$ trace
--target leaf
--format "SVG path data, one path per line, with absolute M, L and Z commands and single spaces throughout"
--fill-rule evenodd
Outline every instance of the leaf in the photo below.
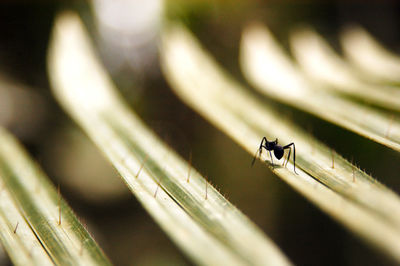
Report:
M 389 147 L 400 152 L 400 122 L 394 116 L 353 101 L 348 100 L 326 92 L 307 81 L 299 70 L 293 64 L 274 39 L 268 29 L 259 25 L 253 25 L 245 30 L 243 34 L 241 48 L 241 59 L 242 69 L 247 79 L 261 92 L 280 101 L 284 102 L 302 110 L 317 116 L 332 123 L 352 131 L 360 135 Z
M 30 160 L 16 140 L 0 128 L 0 176 L 3 190 L 1 196 L 0 213 L 1 239 L 14 262 L 18 265 L 47 265 L 55 263 L 61 265 L 110 265 L 108 260 L 89 234 L 79 222 L 67 204 L 57 192 L 42 171 Z
M 361 26 L 353 25 L 348 27 L 341 33 L 341 43 L 345 54 L 351 62 L 365 72 L 365 77 L 375 81 L 399 83 L 400 81 L 400 56 L 389 51 L 380 44 L 364 29 Z
M 176 244 L 197 263 L 211 265 L 289 265 L 289 261 L 267 237 L 250 221 L 212 187 L 201 175 L 161 141 L 144 124 L 122 101 L 104 69 L 99 64 L 80 21 L 75 14 L 67 13 L 58 17 L 56 22 L 48 58 L 49 72 L 54 94 L 65 109 L 85 131 L 117 169 L 128 186 L 144 207 Z
M 263 136 L 271 140 L 279 136 L 279 141 L 284 144 L 294 142 L 296 146 L 296 175 L 293 170 L 293 165 L 290 161 L 287 167 L 276 166 L 271 170 L 311 201 L 334 218 L 341 222 L 352 231 L 361 236 L 399 262 L 400 258 L 400 223 L 400 200 L 397 195 L 346 161 L 341 157 L 300 129 L 291 122 L 286 120 L 270 107 L 252 95 L 229 76 L 201 47 L 195 38 L 181 25 L 171 24 L 164 30 L 161 49 L 162 65 L 163 71 L 175 93 L 187 104 L 202 115 L 232 138 L 247 151 L 252 154 L 256 151 Z M 269 161 L 269 156 L 264 152 L 263 160 Z M 332 156 L 334 156 L 334 167 L 332 167 Z
M 6 188 L 1 178 L 0 181 L 1 190 L 0 195 L 0 238 L 3 245 L 9 256 L 15 265 L 53 265 L 52 261 L 39 241 L 22 214 L 19 210 L 8 190 Z
M 323 38 L 310 28 L 303 28 L 296 31 L 291 34 L 291 46 L 297 60 L 302 68 L 315 81 L 321 84 L 318 88 L 328 90 L 328 92 L 337 92 L 356 97 L 367 102 L 384 108 L 388 108 L 396 111 L 400 111 L 400 89 L 393 86 L 374 84 L 368 83 L 362 80 L 362 74 L 357 71 L 348 63 L 343 59 L 339 57 Z

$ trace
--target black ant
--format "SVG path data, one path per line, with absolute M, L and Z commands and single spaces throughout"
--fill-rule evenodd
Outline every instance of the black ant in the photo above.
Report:
M 289 144 L 284 146 L 278 145 L 278 138 L 274 141 L 269 142 L 266 138 L 267 137 L 263 137 L 258 150 L 256 154 L 254 157 L 251 165 L 253 166 L 254 163 L 257 157 L 257 153 L 261 156 L 262 150 L 264 147 L 269 153 L 271 158 L 272 166 L 274 166 L 271 152 L 273 149 L 275 157 L 279 160 L 283 157 L 285 149 L 289 149 L 289 153 L 286 161 L 285 168 L 290 158 L 291 150 L 291 146 L 293 146 L 294 152 L 294 157 L 293 155 L 294 163 L 294 171 L 297 175 L 297 173 L 295 169 L 295 158 L 296 156 L 295 145 L 293 142 Z

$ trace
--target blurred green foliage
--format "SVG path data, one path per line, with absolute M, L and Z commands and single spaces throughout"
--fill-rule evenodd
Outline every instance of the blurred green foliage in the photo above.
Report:
M 93 9 L 84 1 L 46 1 L 14 3 L 7 1 L 0 4 L 0 123 L 17 135 L 56 184 L 60 183 L 63 193 L 72 207 L 86 223 L 88 228 L 115 265 L 184 265 L 190 263 L 158 227 L 135 199 L 130 196 L 117 175 L 104 161 L 88 139 L 80 133 L 67 115 L 62 112 L 50 93 L 45 66 L 47 47 L 53 19 L 57 11 L 67 7 L 77 9 L 84 17 L 103 57 L 108 58 L 95 28 Z M 294 263 L 301 265 L 390 265 L 386 258 L 372 250 L 273 175 L 268 169 L 260 164 L 250 169 L 251 157 L 236 144 L 187 107 L 171 92 L 161 74 L 157 60 L 150 65 L 151 71 L 132 70 L 127 66 L 111 71 L 114 80 L 134 109 L 157 134 L 186 158 L 193 153 L 193 166 L 210 179 L 232 202 L 265 231 Z M 180 1 L 165 2 L 167 17 L 184 21 L 219 62 L 239 80 L 244 82 L 238 63 L 238 46 L 243 25 L 254 19 L 266 22 L 282 43 L 287 47 L 287 33 L 290 28 L 300 23 L 309 23 L 323 34 L 333 47 L 340 53 L 336 35 L 341 26 L 354 21 L 363 25 L 384 44 L 395 51 L 400 52 L 399 3 L 367 3 L 351 4 L 341 1 L 301 1 Z M 283 115 L 292 117 L 294 121 L 340 153 L 396 192 L 400 192 L 400 174 L 399 154 L 387 148 L 285 105 L 274 103 Z M 114 180 L 116 189 L 102 190 L 89 184 L 101 180 Z M 112 63 L 105 59 L 103 63 L 111 69 Z M 97 193 L 101 193 L 94 197 L 84 195 Z M 6 257 L 0 264 L 8 264 Z M 85 171 L 91 165 L 94 171 Z M 78 178 L 76 172 L 85 174 Z M 103 168 L 95 169 L 100 163 Z M 156 48 L 152 53 L 157 56 Z

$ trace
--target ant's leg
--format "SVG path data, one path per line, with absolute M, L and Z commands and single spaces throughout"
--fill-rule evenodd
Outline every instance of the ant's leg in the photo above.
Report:
M 284 158 L 284 162 L 283 160 L 282 166 L 285 166 L 285 168 L 290 157 L 291 152 L 291 148 L 290 147 L 289 152 L 286 157 L 285 155 Z M 283 147 L 284 150 L 287 148 Z
M 261 146 L 264 147 L 267 151 L 268 149 L 270 156 L 272 165 L 274 168 L 273 158 L 271 153 L 272 147 L 269 145 L 275 142 L 273 142 L 270 143 L 265 136 L 264 138 L 263 136 L 262 143 L 265 141 L 265 145 Z M 277 140 L 275 141 L 277 144 Z
M 268 151 L 269 143 L 266 137 L 263 137 L 261 142 L 260 145 L 260 151 L 262 147 L 265 147 Z
M 257 157 L 261 155 L 261 149 L 259 148 L 256 152 L 254 156 L 252 161 L 251 166 L 253 166 Z
M 255 156 L 253 158 L 251 165 L 252 166 L 254 165 L 256 158 L 261 156 L 262 152 L 262 148 L 265 147 L 267 147 L 263 145 L 265 141 L 266 145 L 268 143 L 268 139 L 267 141 L 266 137 L 263 137 L 259 147 L 257 151 L 256 152 Z
M 288 157 L 287 155 L 285 166 L 286 167 L 288 162 L 290 158 L 291 152 L 291 147 L 290 146 L 286 148 L 290 149 L 289 150 Z
M 273 158 L 272 157 L 271 150 L 269 150 L 270 157 L 271 159 L 272 165 L 274 168 Z
M 288 149 L 289 147 L 290 151 L 289 149 L 289 154 L 290 156 L 291 147 L 289 146 L 293 145 L 294 153 L 293 157 L 294 163 L 294 171 L 297 175 L 297 173 L 295 169 L 295 165 L 296 165 L 295 161 L 296 155 L 295 145 L 293 142 L 283 147 L 283 149 Z M 288 160 L 290 159 L 288 155 Z

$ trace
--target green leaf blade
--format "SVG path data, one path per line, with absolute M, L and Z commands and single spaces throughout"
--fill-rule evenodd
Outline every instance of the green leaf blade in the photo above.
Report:
M 12 197 L 22 216 L 34 233 L 43 249 L 48 253 L 52 261 L 57 264 L 70 265 L 110 265 L 108 260 L 92 238 L 79 222 L 67 204 L 57 192 L 47 178 L 42 172 L 28 157 L 16 141 L 7 133 L 3 130 L 0 130 L 0 169 L 1 177 L 5 187 Z M 24 226 L 23 222 L 20 226 Z

